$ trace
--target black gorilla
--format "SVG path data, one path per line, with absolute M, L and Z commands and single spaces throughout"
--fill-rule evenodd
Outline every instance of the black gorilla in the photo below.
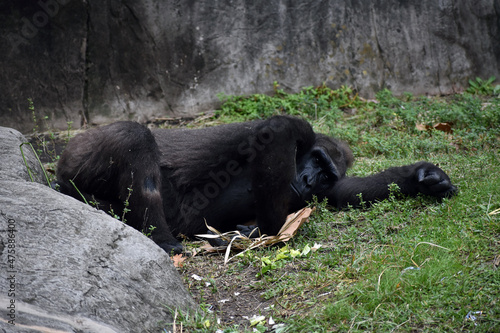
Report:
M 179 129 L 160 129 L 152 132 L 142 125 L 132 122 L 119 122 L 87 131 L 74 137 L 68 144 L 57 166 L 57 178 L 62 192 L 82 200 L 81 195 L 98 202 L 100 208 L 120 214 L 128 200 L 130 210 L 126 215 L 127 223 L 139 230 L 146 230 L 151 226 L 155 227 L 151 238 L 167 252 L 180 252 L 183 248 L 175 236 L 181 234 L 188 236 L 206 232 L 206 223 L 221 231 L 235 230 L 236 225 L 256 220 L 262 234 L 274 235 L 279 231 L 288 214 L 303 207 L 315 194 L 319 200 L 326 198 L 330 204 L 339 208 L 359 204 L 358 194 L 362 193 L 363 200 L 369 202 L 387 198 L 389 194 L 388 184 L 397 183 L 403 194 L 414 196 L 420 193 L 437 197 L 452 196 L 456 191 L 449 178 L 441 169 L 427 162 L 393 168 L 365 178 L 344 177 L 353 160 L 352 152 L 345 143 L 324 135 L 315 133 L 306 121 L 289 116 L 276 116 L 269 119 L 193 130 Z

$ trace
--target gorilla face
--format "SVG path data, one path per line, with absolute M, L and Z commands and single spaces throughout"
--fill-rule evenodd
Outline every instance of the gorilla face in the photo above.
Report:
M 329 189 L 343 176 L 341 170 L 340 172 L 332 159 L 323 147 L 314 146 L 309 152 L 304 155 L 297 161 L 296 170 L 296 177 L 290 185 L 293 192 L 296 196 L 296 200 L 294 200 L 294 204 L 301 205 L 308 201 L 312 200 L 313 195 L 319 195 Z

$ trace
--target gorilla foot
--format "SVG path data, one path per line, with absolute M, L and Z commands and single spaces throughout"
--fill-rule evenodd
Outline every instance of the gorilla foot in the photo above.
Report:
M 246 226 L 248 225 L 237 225 L 236 227 L 240 234 L 249 238 L 256 238 L 260 236 L 260 233 L 258 227 L 254 225 Z M 221 238 L 210 238 L 206 240 L 208 240 L 209 244 L 215 247 L 229 246 L 229 241 L 227 241 Z M 207 233 L 216 235 L 215 233 L 209 230 L 208 229 Z M 239 237 L 236 235 L 231 238 L 231 242 L 234 238 Z
M 175 254 L 179 254 L 183 253 L 184 249 L 181 243 L 178 242 L 176 243 L 163 242 L 158 244 L 167 254 L 171 255 Z

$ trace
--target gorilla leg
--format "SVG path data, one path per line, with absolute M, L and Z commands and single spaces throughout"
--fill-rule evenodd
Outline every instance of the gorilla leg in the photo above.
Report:
M 124 216 L 129 225 L 141 231 L 146 231 L 151 227 L 155 228 L 152 232 L 152 239 L 168 252 L 179 252 L 183 249 L 180 244 L 171 233 L 165 219 L 163 210 L 161 190 L 161 178 L 159 162 L 159 151 L 154 137 L 146 127 L 133 122 L 118 122 L 113 124 L 85 132 L 72 139 L 64 152 L 58 165 L 58 181 L 61 186 L 61 191 L 81 200 L 78 190 L 87 197 L 89 193 L 99 202 L 111 203 L 115 214 L 123 215 L 122 209 L 128 204 L 128 211 Z M 70 180 L 74 183 L 78 191 L 74 187 Z
M 165 220 L 161 190 L 161 177 L 157 152 L 142 151 L 140 150 L 130 154 L 126 154 L 123 169 L 118 172 L 119 176 L 119 200 L 129 206 L 124 208 L 130 210 L 123 215 L 128 224 L 140 231 L 147 232 L 151 231 L 151 238 L 158 244 L 168 252 L 173 251 L 180 254 L 182 247 L 172 234 Z

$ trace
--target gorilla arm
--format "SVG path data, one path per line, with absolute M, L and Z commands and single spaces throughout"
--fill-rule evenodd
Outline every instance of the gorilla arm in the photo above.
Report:
M 276 235 L 286 220 L 286 216 L 290 213 L 290 206 L 292 198 L 292 190 L 290 185 L 297 175 L 296 161 L 309 152 L 315 141 L 315 134 L 308 123 L 297 118 L 280 116 L 282 117 L 272 117 L 256 128 L 255 137 L 251 145 L 257 153 L 251 163 L 252 187 L 255 194 L 256 218 L 261 234 Z
M 451 197 L 459 190 L 451 183 L 450 179 L 446 173 L 438 167 L 431 163 L 425 162 L 419 162 L 414 164 L 398 167 L 393 167 L 379 173 L 366 177 L 345 177 L 341 179 L 330 189 L 326 195 L 330 204 L 338 208 L 344 208 L 350 205 L 356 207 L 360 207 L 360 202 L 359 193 L 364 202 L 371 203 L 388 198 L 390 193 L 389 185 L 393 183 L 398 185 L 401 193 L 410 196 L 416 196 L 420 193 L 438 198 Z

